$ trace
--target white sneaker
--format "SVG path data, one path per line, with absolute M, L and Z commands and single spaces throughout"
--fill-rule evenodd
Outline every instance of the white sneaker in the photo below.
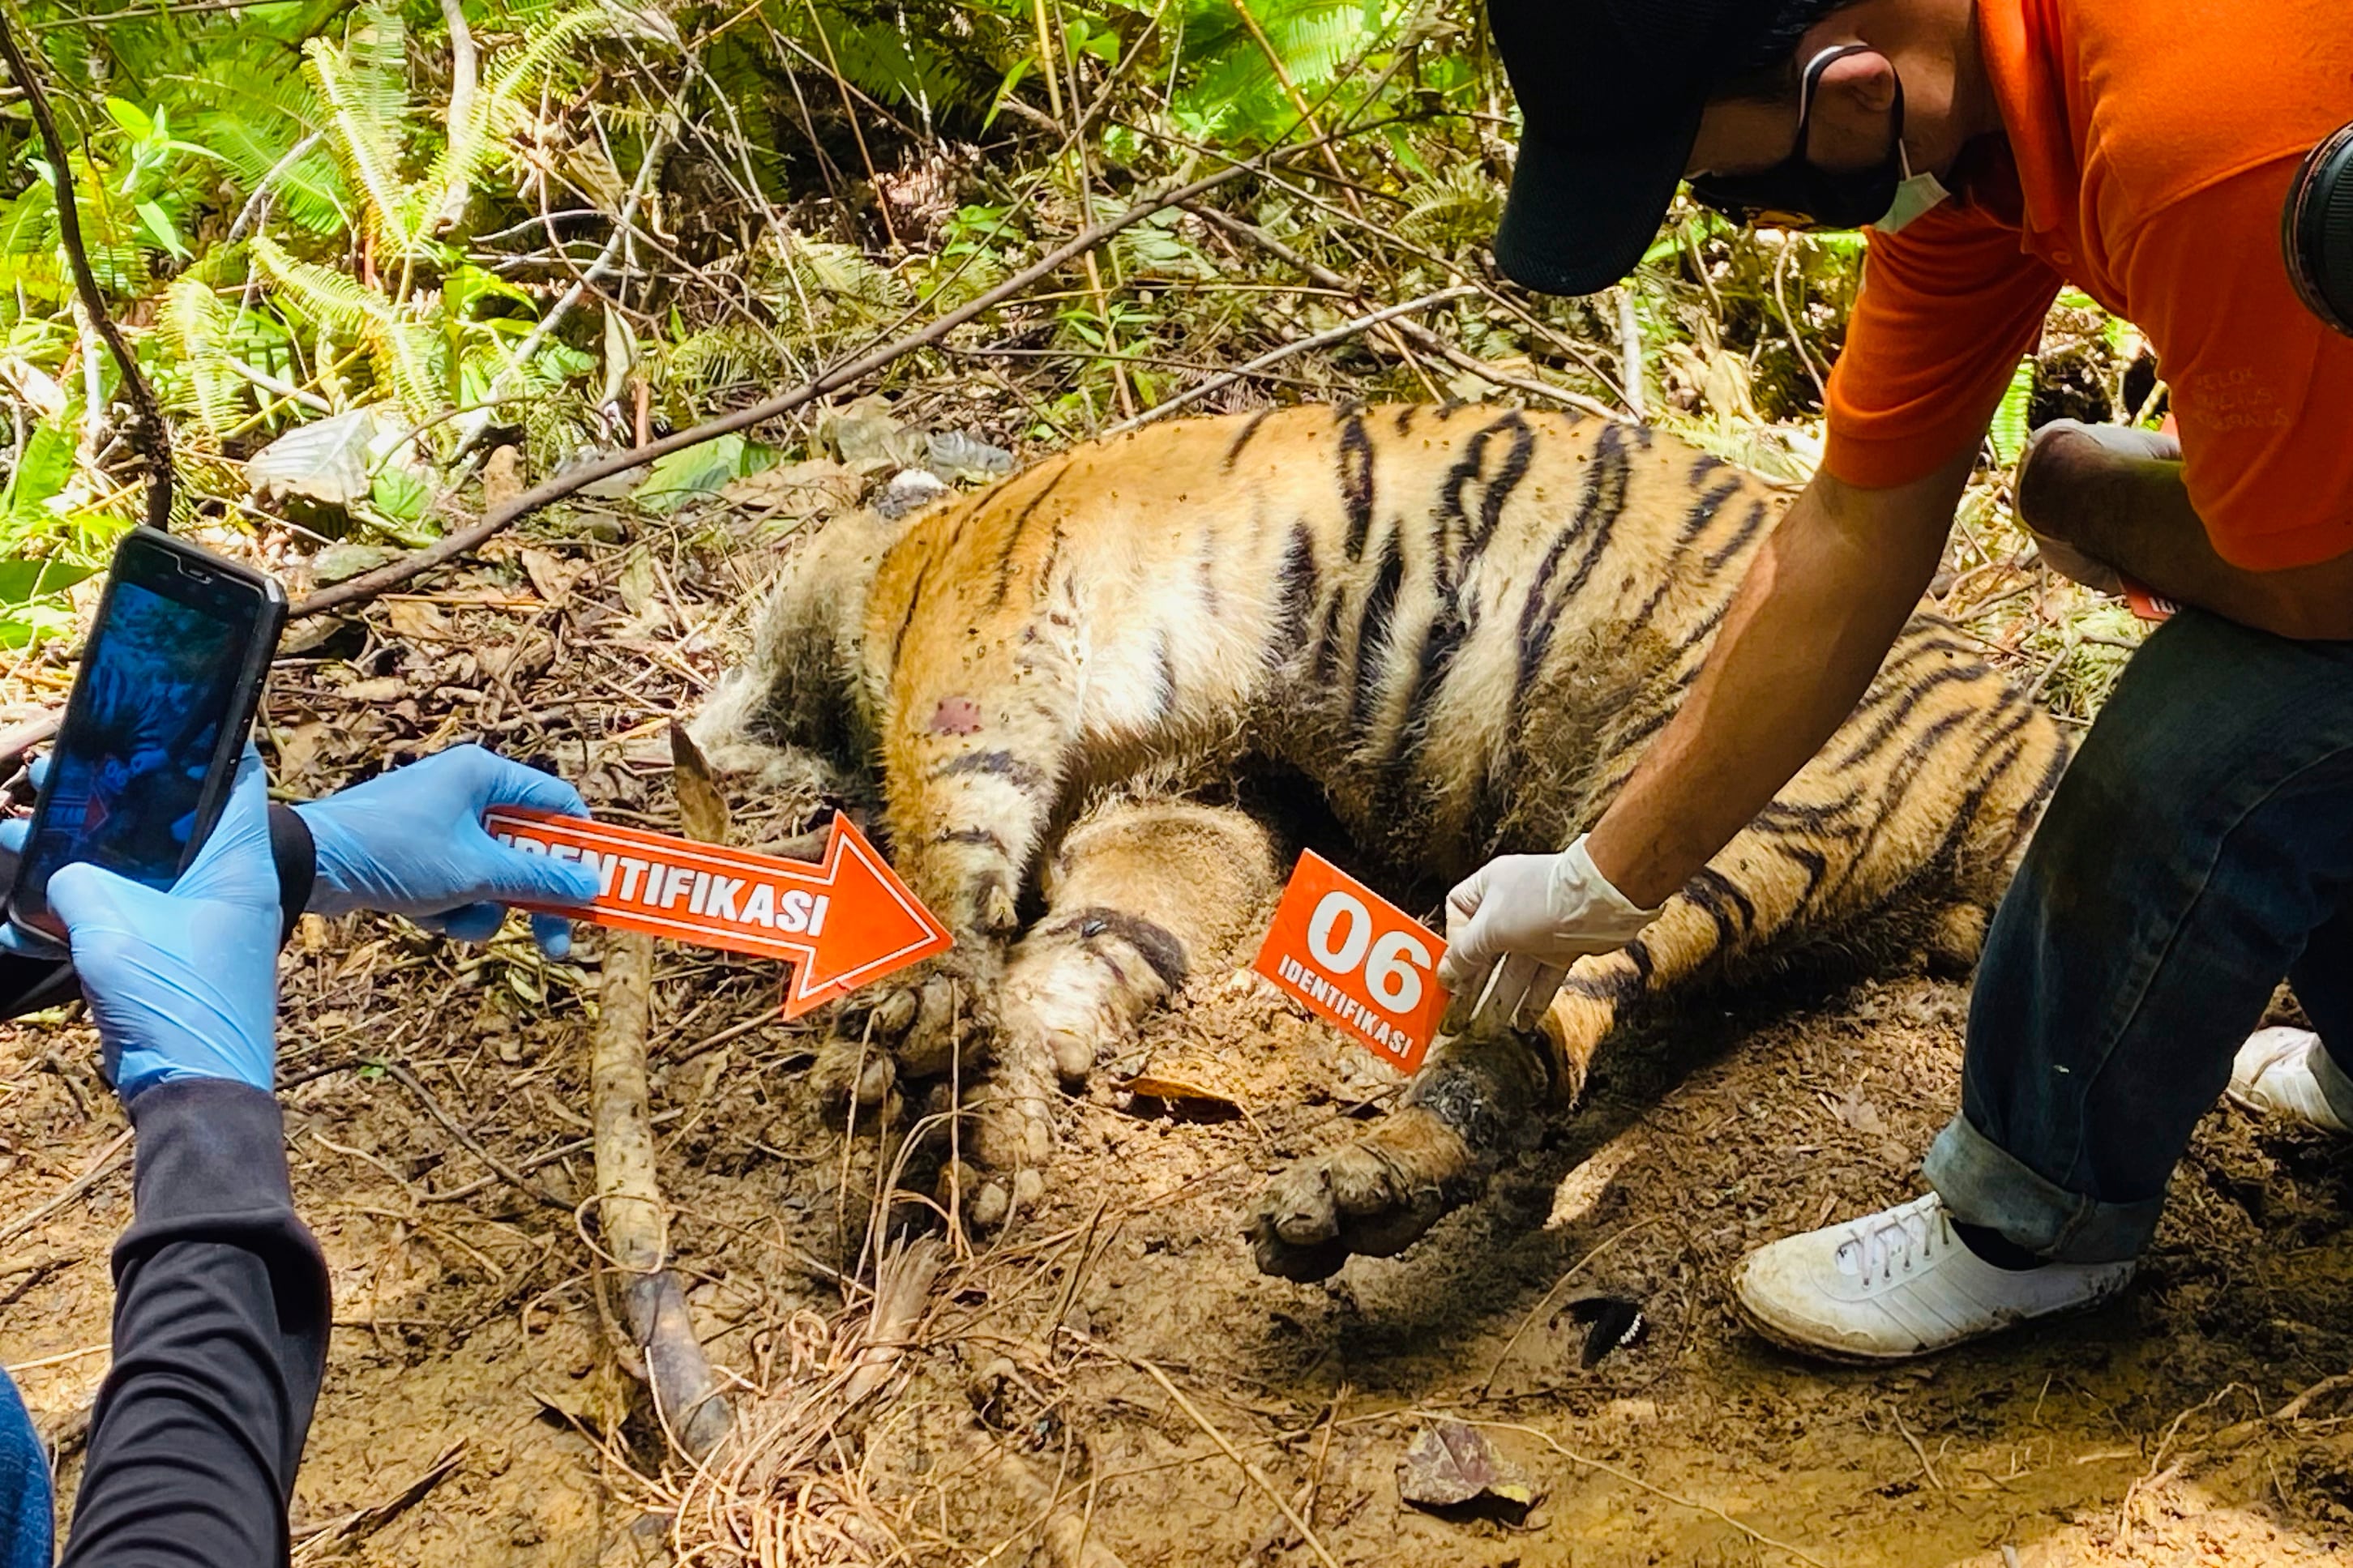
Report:
M 1856 1362 L 1901 1360 L 1944 1349 L 2039 1317 L 2094 1306 L 2120 1290 L 2135 1272 L 2132 1261 L 2096 1265 L 2051 1263 L 2028 1270 L 2003 1270 L 1976 1257 L 1955 1233 L 1939 1197 L 1933 1194 L 1871 1215 L 1772 1243 L 1749 1254 L 1735 1270 L 1735 1295 L 1743 1314 L 1760 1335 L 1788 1349 L 1832 1360 Z
M 2233 1101 L 2254 1111 L 2295 1120 L 2335 1133 L 2353 1132 L 2325 1096 L 2318 1075 L 2327 1064 L 2319 1037 L 2309 1030 L 2273 1026 L 2255 1032 L 2237 1052 L 2227 1093 Z

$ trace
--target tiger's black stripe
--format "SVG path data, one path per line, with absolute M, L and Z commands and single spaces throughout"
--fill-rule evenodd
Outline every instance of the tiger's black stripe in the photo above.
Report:
M 1353 731 L 1361 735 L 1369 724 L 1380 693 L 1385 667 L 1383 656 L 1388 647 L 1397 602 L 1405 567 L 1399 531 L 1392 530 L 1386 535 L 1377 576 L 1367 595 L 1355 639 L 1354 693 L 1349 712 Z
M 1983 664 L 1950 664 L 1896 688 L 1897 698 L 1892 709 L 1880 716 L 1866 734 L 1854 743 L 1829 770 L 1839 775 L 1873 758 L 1903 727 L 1924 700 L 1938 689 L 1948 685 L 1968 684 L 1993 678 L 1993 672 Z
M 1046 772 L 1034 763 L 1016 756 L 1009 751 L 998 749 L 962 753 L 934 770 L 931 776 L 935 779 L 976 773 L 1002 777 L 1023 793 L 1034 793 L 1045 787 L 1049 781 Z
M 1106 934 L 1123 942 L 1140 955 L 1168 991 L 1181 990 L 1189 976 L 1189 957 L 1181 940 L 1165 926 L 1141 916 L 1106 907 L 1095 906 L 1079 910 L 1044 929 L 1047 935 L 1074 935 L 1086 943 Z
M 1316 590 L 1314 536 L 1306 522 L 1295 522 L 1277 574 L 1272 653 L 1276 663 L 1304 645 Z
M 1336 675 L 1339 652 L 1339 626 L 1346 598 L 1345 592 L 1336 590 L 1330 598 L 1315 646 L 1313 667 L 1315 682 L 1319 688 L 1328 688 Z
M 1229 447 L 1224 456 L 1221 466 L 1222 470 L 1229 473 L 1233 471 L 1240 456 L 1266 421 L 1276 410 L 1271 407 L 1260 411 L 1248 421 Z
M 1704 867 L 1682 889 L 1683 897 L 1709 915 L 1716 927 L 1719 944 L 1727 949 L 1736 946 L 1743 931 L 1755 929 L 1757 912 L 1753 901 L 1726 878 L 1710 867 Z
M 1611 425 L 1597 439 L 1577 531 L 1586 534 L 1585 551 L 1571 576 L 1552 595 L 1544 611 L 1538 658 L 1548 646 L 1562 612 L 1585 586 L 1609 549 L 1617 525 L 1625 513 L 1630 491 L 1631 466 L 1621 434 L 1626 426 Z
M 1361 559 L 1374 520 L 1374 452 L 1361 416 L 1351 414 L 1342 426 L 1339 446 L 1338 482 L 1347 519 L 1344 554 L 1350 563 Z
M 893 636 L 891 647 L 890 668 L 895 671 L 899 667 L 904 645 L 920 608 L 928 578 L 928 573 L 918 574 L 910 594 L 907 608 Z
M 1653 973 L 1655 963 L 1646 943 L 1639 937 L 1619 951 L 1623 963 L 1608 962 L 1601 978 L 1572 973 L 1560 987 L 1561 992 L 1608 1004 L 1621 1012 L 1642 999 Z
M 1748 513 L 1733 538 L 1704 559 L 1705 574 L 1711 577 L 1745 549 L 1763 525 L 1768 515 L 1768 509 L 1763 500 L 1753 502 Z
M 1679 534 L 1679 542 L 1689 545 L 1713 522 L 1725 502 L 1746 488 L 1742 480 L 1736 478 L 1703 494 L 1687 513 Z
M 1066 460 L 1023 507 L 1014 521 L 998 558 L 996 586 L 990 601 L 991 607 L 1001 607 L 1008 596 L 1016 555 L 1027 528 L 1040 506 L 1069 475 L 1072 465 Z

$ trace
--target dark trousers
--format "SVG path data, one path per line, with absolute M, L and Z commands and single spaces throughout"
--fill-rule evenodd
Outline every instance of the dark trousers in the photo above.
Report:
M 2086 1264 L 2137 1257 L 2155 1229 L 2169 1174 L 2282 977 L 2288 977 L 2337 1068 L 2322 1075 L 2332 1105 L 2353 1123 L 2353 642 L 2295 643 L 2190 610 L 2158 628 L 2133 660 L 2064 777 L 1989 931 L 1969 1010 L 1962 1111 L 1935 1142 L 1925 1172 L 1956 1218 L 1993 1228 L 2041 1256 Z

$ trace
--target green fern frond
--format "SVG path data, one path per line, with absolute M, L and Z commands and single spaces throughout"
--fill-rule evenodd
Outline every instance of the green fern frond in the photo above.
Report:
M 226 364 L 225 342 L 233 327 L 233 314 L 209 285 L 185 275 L 168 286 L 156 322 L 158 331 L 177 366 L 176 387 L 166 382 L 177 412 L 194 415 L 206 433 L 216 438 L 243 417 L 245 381 Z
M 405 31 L 396 12 L 372 5 L 363 10 L 348 47 L 339 47 L 325 37 L 313 37 L 303 45 L 306 73 L 329 113 L 330 134 L 352 186 L 365 196 L 363 223 L 381 246 L 398 257 L 409 254 L 421 236 L 425 203 L 400 174 L 410 116 L 405 88 Z
M 269 281 L 307 319 L 346 339 L 359 339 L 393 323 L 394 312 L 389 300 L 345 274 L 294 258 L 266 236 L 256 236 L 251 243 L 251 255 Z
M 471 185 L 496 151 L 497 140 L 511 131 L 524 96 L 545 80 L 579 44 L 615 26 L 614 14 L 591 5 L 532 22 L 519 48 L 501 55 L 476 96 L 471 111 L 437 153 L 421 187 L 432 195 L 431 210 L 438 212 L 448 193 Z
M 1416 183 L 1403 194 L 1409 208 L 1397 223 L 1399 235 L 1427 247 L 1449 249 L 1463 243 L 1483 243 L 1489 238 L 1502 213 L 1503 189 L 1475 163 L 1454 167 L 1440 178 Z

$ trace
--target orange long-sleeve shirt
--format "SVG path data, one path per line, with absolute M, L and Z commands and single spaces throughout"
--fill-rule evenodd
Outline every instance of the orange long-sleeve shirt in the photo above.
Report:
M 2258 571 L 2314 563 L 2353 551 L 2353 341 L 2330 333 L 2296 300 L 2280 256 L 2280 218 L 2294 170 L 2316 141 L 2353 118 L 2353 12 L 2345 0 L 1977 0 L 1980 41 L 2007 133 L 2007 154 L 1970 180 L 1961 196 L 1894 236 L 1872 235 L 1863 286 L 1830 389 L 1827 469 L 1852 484 L 1878 489 L 1917 479 L 1977 441 L 2063 280 L 2142 328 L 2157 349 L 2183 440 L 2186 484 L 2219 552 L 2235 565 Z

